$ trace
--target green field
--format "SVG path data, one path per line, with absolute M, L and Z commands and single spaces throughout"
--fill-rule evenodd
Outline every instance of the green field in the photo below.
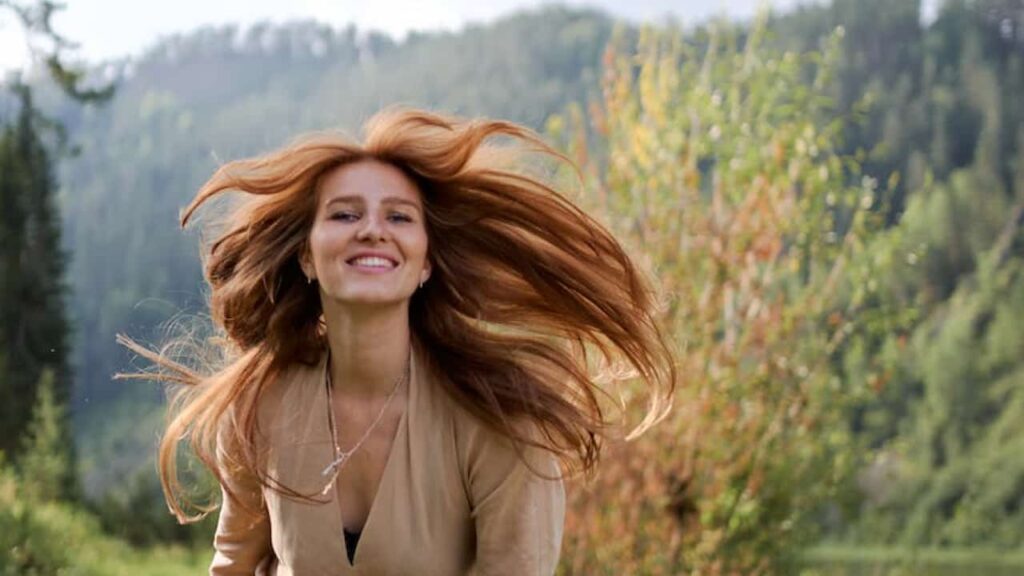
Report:
M 1006 576 L 1024 574 L 1024 552 L 1009 553 L 977 549 L 940 550 L 934 549 L 920 549 L 841 547 L 824 546 L 811 549 L 804 555 L 804 568 L 801 572 L 802 576 L 967 576 Z

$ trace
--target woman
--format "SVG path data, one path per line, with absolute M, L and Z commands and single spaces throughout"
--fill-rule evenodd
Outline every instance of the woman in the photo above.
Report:
M 188 521 L 175 466 L 177 443 L 183 436 L 220 482 L 223 497 L 210 574 L 552 574 L 558 560 L 565 500 L 561 471 L 591 471 L 599 460 L 600 440 L 613 432 L 599 383 L 623 377 L 623 362 L 645 386 L 650 400 L 637 434 L 665 415 L 676 378 L 670 353 L 656 325 L 654 295 L 623 249 L 603 228 L 541 180 L 518 168 L 526 149 L 568 162 L 527 129 L 503 121 L 465 121 L 415 110 L 390 109 L 369 120 L 362 145 L 336 135 L 313 135 L 266 156 L 229 163 L 214 173 L 182 215 L 185 226 L 199 207 L 229 191 L 241 192 L 204 256 L 212 319 L 223 332 L 224 366 L 206 376 L 124 339 L 128 346 L 167 368 L 159 378 L 182 384 L 160 449 L 159 470 L 169 505 L 181 521 Z M 495 136 L 521 145 L 495 145 Z

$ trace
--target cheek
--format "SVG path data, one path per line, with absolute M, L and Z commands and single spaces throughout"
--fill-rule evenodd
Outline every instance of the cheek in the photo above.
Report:
M 323 251 L 323 242 L 322 235 L 315 227 L 310 233 L 307 239 L 308 254 L 309 254 L 311 260 L 315 262 L 321 259 Z
M 428 249 L 428 239 L 426 233 L 419 233 L 414 239 L 413 244 L 416 255 L 425 261 L 427 259 Z
M 326 258 L 330 258 L 332 254 L 337 252 L 344 243 L 344 239 L 338 234 L 322 227 L 314 227 L 308 239 L 311 253 L 314 260 L 322 260 Z

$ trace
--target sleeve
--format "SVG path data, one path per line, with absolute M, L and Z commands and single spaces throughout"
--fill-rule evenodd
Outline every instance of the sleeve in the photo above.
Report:
M 250 474 L 238 472 L 233 474 L 224 473 L 221 486 L 222 502 L 214 542 L 215 553 L 209 569 L 210 576 L 252 575 L 263 572 L 273 559 L 269 517 L 262 500 L 262 487 L 258 480 Z M 225 483 L 232 489 L 233 497 L 225 488 Z
M 565 511 L 565 493 L 557 459 L 548 451 L 529 446 L 523 446 L 525 462 L 515 450 L 512 441 L 482 425 L 470 426 L 465 445 L 465 478 L 476 535 L 476 560 L 474 573 L 490 576 L 514 575 L 549 576 L 554 574 L 560 553 Z

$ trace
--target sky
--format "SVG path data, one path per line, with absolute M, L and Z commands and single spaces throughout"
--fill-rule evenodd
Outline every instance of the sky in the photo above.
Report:
M 242 24 L 249 25 L 262 21 L 282 22 L 297 19 L 315 19 L 341 28 L 353 22 L 359 29 L 374 29 L 402 39 L 410 30 L 458 30 L 466 24 L 488 22 L 515 10 L 539 6 L 550 2 L 545 0 L 177 0 L 171 3 L 136 0 L 65 0 L 66 8 L 54 17 L 54 28 L 61 34 L 79 44 L 75 57 L 94 63 L 105 60 L 140 54 L 162 37 L 187 32 L 204 25 Z M 560 3 L 575 6 L 592 6 L 634 22 L 659 20 L 670 14 L 686 25 L 723 13 L 738 18 L 750 17 L 764 3 L 778 10 L 821 0 L 570 0 Z M 0 76 L 10 70 L 27 67 L 29 52 L 20 26 L 5 9 L 0 12 Z M 926 15 L 934 6 L 939 0 L 924 0 Z
M 154 2 L 134 0 L 66 0 L 66 9 L 54 16 L 54 28 L 61 34 L 80 45 L 74 56 L 94 63 L 104 60 L 139 54 L 165 36 L 189 31 L 201 26 L 234 23 L 249 25 L 261 21 L 282 22 L 297 19 L 316 19 L 340 28 L 352 23 L 361 29 L 376 29 L 400 39 L 411 30 L 458 30 L 467 23 L 487 22 L 515 10 L 539 6 L 549 2 L 541 0 L 179 0 L 172 2 Z M 655 21 L 671 13 L 684 23 L 692 23 L 720 13 L 749 18 L 763 1 L 780 9 L 811 0 L 593 0 L 586 2 L 575 0 L 561 3 L 574 6 L 592 6 L 633 21 Z M 0 13 L 0 74 L 13 69 L 24 68 L 29 61 L 29 53 L 21 27 L 6 10 Z

